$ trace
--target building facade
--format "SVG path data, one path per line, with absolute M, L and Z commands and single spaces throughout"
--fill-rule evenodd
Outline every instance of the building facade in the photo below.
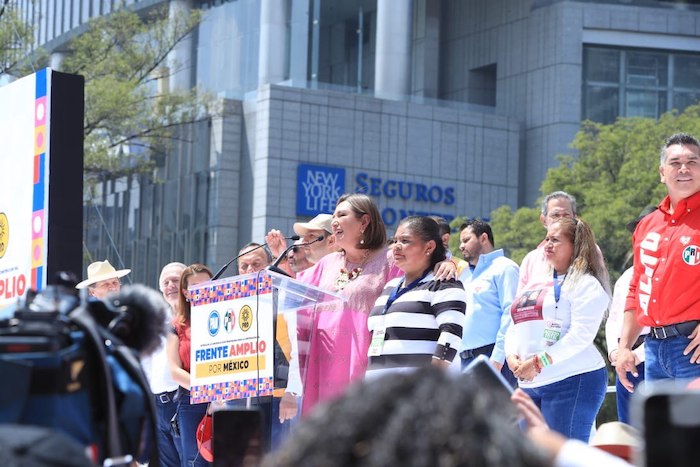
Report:
M 85 248 L 95 257 L 113 259 L 118 252 L 125 265 L 134 269 L 134 280 L 153 283 L 161 266 L 170 260 L 203 261 L 215 268 L 226 262 L 246 241 L 261 241 L 271 227 L 290 232 L 293 222 L 333 210 L 334 200 L 341 192 L 364 191 L 375 197 L 390 231 L 405 214 L 422 213 L 487 217 L 498 206 L 534 205 L 547 169 L 557 164 L 556 155 L 572 153 L 569 145 L 584 118 L 607 123 L 620 116 L 654 116 L 698 102 L 700 90 L 700 2 L 637 0 L 584 1 L 548 0 L 178 0 L 148 1 L 129 4 L 140 11 L 165 3 L 172 13 L 201 7 L 206 15 L 195 33 L 172 52 L 170 88 L 199 86 L 220 96 L 225 115 L 186 129 L 192 142 L 176 147 L 157 169 L 158 184 L 135 179 L 106 182 L 86 208 Z M 65 42 L 80 32 L 89 18 L 110 13 L 117 3 L 109 0 L 20 0 L 29 15 L 39 15 L 37 38 L 59 61 Z

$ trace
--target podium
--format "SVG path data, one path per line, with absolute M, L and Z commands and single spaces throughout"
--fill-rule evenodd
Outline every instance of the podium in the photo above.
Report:
M 262 407 L 287 390 L 303 398 L 303 389 L 306 378 L 304 361 L 298 357 L 312 344 L 309 340 L 313 334 L 308 327 L 313 325 L 313 316 L 321 310 L 341 310 L 344 297 L 301 282 L 273 271 L 264 270 L 257 273 L 235 276 L 199 284 L 190 288 L 191 304 L 191 347 L 190 351 L 191 385 L 190 395 L 192 404 L 219 401 L 229 401 L 227 405 L 237 408 Z M 285 347 L 281 338 L 286 333 L 289 345 Z M 269 445 L 269 440 L 262 439 L 263 446 Z M 269 424 L 271 420 L 265 420 L 263 425 Z M 215 414 L 215 439 L 217 429 Z M 263 427 L 263 439 L 266 431 Z

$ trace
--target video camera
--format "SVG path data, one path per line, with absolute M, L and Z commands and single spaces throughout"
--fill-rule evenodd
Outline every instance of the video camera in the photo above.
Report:
M 30 291 L 24 304 L 10 317 L 0 320 L 0 372 L 7 383 L 0 387 L 0 423 L 43 426 L 62 432 L 75 440 L 89 452 L 92 461 L 110 465 L 127 464 L 144 454 L 146 430 L 151 431 L 151 440 L 156 440 L 155 406 L 148 383 L 140 366 L 139 357 L 147 355 L 157 349 L 165 329 L 167 305 L 158 293 L 142 285 L 126 286 L 118 293 L 101 302 L 78 294 L 72 275 L 61 273 L 57 283 L 38 293 Z M 150 465 L 158 465 L 157 449 L 152 441 Z

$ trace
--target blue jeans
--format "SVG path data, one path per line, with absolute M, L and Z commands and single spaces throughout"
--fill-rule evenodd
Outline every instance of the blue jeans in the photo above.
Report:
M 202 467 L 208 466 L 211 464 L 203 459 L 198 450 L 196 435 L 196 431 L 199 424 L 206 413 L 208 403 L 196 404 L 190 404 L 190 396 L 188 391 L 179 390 L 178 409 L 178 417 L 180 428 L 181 438 L 181 463 L 182 467 L 189 467 L 193 466 Z
M 490 356 L 493 350 L 495 344 L 491 344 L 491 345 L 480 348 L 484 350 L 477 353 L 471 354 L 473 355 L 466 358 L 461 356 L 464 352 L 460 353 L 461 363 L 461 370 L 464 371 L 469 364 L 476 359 L 477 356 L 480 355 Z M 513 389 L 517 388 L 517 378 L 513 374 L 506 363 L 504 361 L 501 371 L 502 376 L 507 380 Z
M 174 393 L 171 394 L 165 393 L 160 395 L 154 395 L 156 411 L 156 426 L 158 450 L 161 466 L 166 467 L 176 467 L 181 465 L 181 439 L 174 437 L 171 430 L 170 421 L 176 412 L 177 408 L 177 402 L 173 399 Z
M 625 423 L 630 424 L 629 409 L 629 401 L 632 395 L 620 382 L 618 377 L 616 375 L 616 398 L 618 421 Z M 630 373 L 627 374 L 629 380 L 634 386 L 636 388 L 640 382 L 644 381 L 645 375 L 645 364 L 643 362 L 636 366 L 639 377 L 635 377 Z
M 589 439 L 593 424 L 604 399 L 607 387 L 608 376 L 605 367 L 590 372 L 572 376 L 560 381 L 536 388 L 522 388 L 541 410 L 544 417 L 550 428 L 560 433 L 568 438 L 577 439 L 587 443 Z
M 650 336 L 645 341 L 645 381 L 650 382 L 667 379 L 677 379 L 684 380 L 700 377 L 700 364 L 694 364 L 690 363 L 690 355 L 683 355 L 683 351 L 690 341 L 690 339 L 684 336 L 680 336 L 663 339 L 656 339 Z

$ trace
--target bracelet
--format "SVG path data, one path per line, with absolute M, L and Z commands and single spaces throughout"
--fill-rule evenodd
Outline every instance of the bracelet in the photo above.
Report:
M 537 358 L 541 363 L 543 368 L 552 365 L 552 360 L 547 356 L 546 352 L 540 352 L 542 353 L 538 354 Z
M 535 369 L 538 374 L 541 372 L 542 368 L 542 367 L 537 356 L 534 356 L 533 363 Z

